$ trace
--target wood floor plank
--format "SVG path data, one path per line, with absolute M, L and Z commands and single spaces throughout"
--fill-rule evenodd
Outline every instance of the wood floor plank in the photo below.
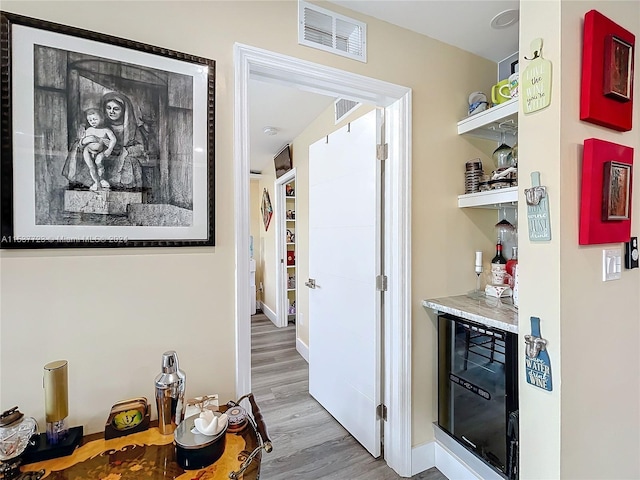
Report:
M 264 416 L 274 448 L 273 452 L 263 454 L 261 478 L 267 480 L 393 480 L 401 478 L 381 459 L 374 459 L 308 392 L 308 364 L 296 350 L 295 325 L 282 328 L 276 328 L 264 314 L 258 313 L 252 317 L 252 390 Z M 413 480 L 446 480 L 445 476 L 435 468 L 412 477 Z

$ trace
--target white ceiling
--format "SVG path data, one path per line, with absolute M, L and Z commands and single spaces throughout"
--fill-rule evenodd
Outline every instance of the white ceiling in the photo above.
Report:
M 489 23 L 498 13 L 519 7 L 519 0 L 332 0 L 336 4 L 436 39 L 496 62 L 503 60 L 518 50 L 518 23 L 500 30 L 492 29 Z M 322 112 L 336 99 L 275 84 L 252 80 L 249 85 L 251 170 L 259 172 L 273 167 L 273 158 L 283 146 L 292 141 Z M 272 126 L 279 130 L 277 135 L 267 136 L 262 131 L 265 126 Z
M 251 79 L 249 85 L 249 107 L 250 135 L 251 171 L 261 172 L 267 169 L 274 169 L 273 158 L 282 148 L 300 134 L 305 128 L 334 102 L 333 98 L 300 90 L 295 88 Z M 262 130 L 268 126 L 276 128 L 278 134 L 270 136 L 265 134 Z M 293 162 L 295 167 L 295 158 Z
M 508 57 L 518 50 L 518 22 L 504 29 L 493 29 L 490 25 L 492 18 L 506 10 L 519 9 L 519 0 L 375 0 L 371 1 L 359 0 L 332 0 L 331 2 L 455 46 L 493 61 L 498 62 Z

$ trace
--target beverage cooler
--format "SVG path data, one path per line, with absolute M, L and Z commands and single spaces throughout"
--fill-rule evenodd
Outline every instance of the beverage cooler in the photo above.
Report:
M 460 443 L 509 479 L 517 479 L 517 426 L 513 422 L 517 420 L 518 402 L 517 377 L 517 334 L 489 327 L 447 314 L 440 314 L 438 320 L 438 426 Z

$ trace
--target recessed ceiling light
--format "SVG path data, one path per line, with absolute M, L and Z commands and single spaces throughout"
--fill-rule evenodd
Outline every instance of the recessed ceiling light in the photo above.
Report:
M 275 127 L 269 126 L 267 126 L 263 128 L 263 132 L 265 135 L 272 136 L 276 135 L 278 133 L 278 129 Z
M 490 23 L 491 27 L 494 29 L 503 29 L 508 27 L 518 22 L 519 18 L 519 10 L 515 9 L 510 9 L 501 12 L 494 16 Z

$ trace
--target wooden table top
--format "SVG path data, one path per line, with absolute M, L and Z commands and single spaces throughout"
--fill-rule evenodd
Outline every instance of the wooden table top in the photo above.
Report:
M 180 480 L 228 480 L 230 472 L 237 471 L 242 463 L 258 444 L 258 439 L 253 425 L 250 421 L 245 429 L 238 433 L 227 433 L 225 452 L 219 460 L 204 469 L 184 471 L 177 463 L 173 435 L 162 435 L 156 426 L 142 432 L 108 440 L 101 438 L 85 442 L 69 456 L 28 464 L 21 467 L 22 472 L 45 470 L 44 478 L 62 480 L 98 479 L 103 480 L 161 480 L 165 479 Z M 259 480 L 261 453 L 258 453 L 241 478 L 245 480 Z

